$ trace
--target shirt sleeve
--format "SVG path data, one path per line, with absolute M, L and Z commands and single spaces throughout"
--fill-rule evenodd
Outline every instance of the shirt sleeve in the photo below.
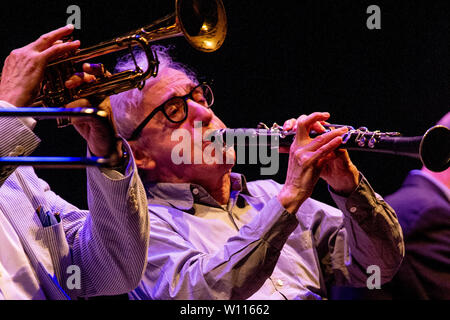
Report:
M 382 198 L 374 192 L 363 175 L 356 190 L 347 198 L 338 195 L 330 190 L 331 195 L 338 207 L 343 213 L 343 221 L 339 219 L 329 219 L 328 223 L 323 223 L 321 227 L 328 232 L 321 232 L 328 237 L 321 237 L 317 239 L 320 257 L 327 282 L 331 282 L 337 285 L 347 285 L 357 287 L 366 287 L 368 278 L 370 274 L 368 267 L 377 268 L 380 272 L 380 284 L 390 281 L 398 269 L 404 256 L 404 245 L 402 231 L 395 212 Z
M 65 287 L 68 275 L 63 273 L 60 283 L 71 297 L 84 297 L 116 295 L 126 293 L 134 289 L 140 281 L 146 265 L 149 236 L 149 227 L 147 201 L 145 191 L 137 173 L 134 158 L 130 156 L 129 170 L 125 175 L 115 172 L 103 172 L 98 168 L 87 168 L 89 211 L 80 210 L 59 197 L 48 189 L 47 194 L 47 201 L 52 204 L 51 212 L 60 212 L 65 235 L 70 249 L 70 258 L 67 263 L 77 266 L 81 272 L 81 283 L 80 288 L 69 288 Z M 61 270 L 66 270 L 68 266 L 62 266 Z M 128 143 L 124 142 L 125 147 L 129 149 Z
M 151 221 L 152 229 L 147 269 L 142 282 L 134 292 L 135 298 L 150 299 L 183 299 L 187 300 L 234 299 L 246 299 L 258 290 L 272 273 L 284 244 L 289 236 L 298 224 L 295 215 L 288 214 L 275 197 L 264 206 L 250 223 L 242 227 L 237 235 L 232 237 L 215 252 L 210 253 L 196 247 L 173 230 L 169 223 L 159 218 L 157 213 L 151 215 Z M 176 210 L 161 206 L 151 206 L 151 211 L 168 210 Z
M 13 117 L 0 117 L 0 134 L 2 138 L 2 142 L 0 144 L 0 157 L 11 157 L 28 156 L 36 149 L 40 142 L 40 139 L 32 132 L 33 125 L 29 126 L 24 123 L 21 119 Z M 17 166 L 0 166 L 0 187 L 6 179 L 14 172 Z M 0 101 L 0 108 L 15 107 L 3 101 Z
M 23 123 L 25 125 L 31 130 L 34 130 L 36 123 L 37 123 L 36 120 L 31 117 L 28 117 L 24 118 L 19 118 Z M 17 107 L 5 101 L 1 100 L 0 101 L 0 108 L 4 108 L 2 109 L 9 108 L 17 108 Z

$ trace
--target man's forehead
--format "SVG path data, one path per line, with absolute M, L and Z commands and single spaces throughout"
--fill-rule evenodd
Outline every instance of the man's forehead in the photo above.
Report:
M 152 81 L 149 81 L 145 87 L 144 92 L 144 102 L 146 106 L 152 108 L 156 107 L 172 97 L 186 94 L 196 85 L 184 72 L 174 69 L 168 68 L 163 70 L 159 73 L 157 78 Z
M 192 80 L 183 72 L 175 69 L 168 68 L 164 70 L 159 74 L 157 80 L 156 78 L 153 85 L 149 86 L 148 91 L 165 90 L 170 90 L 172 89 L 177 90 L 184 89 L 188 89 L 188 90 L 192 88 L 194 84 Z

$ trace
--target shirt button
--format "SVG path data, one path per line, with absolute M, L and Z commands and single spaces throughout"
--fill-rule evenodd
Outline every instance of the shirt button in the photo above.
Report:
M 277 283 L 279 286 L 283 286 L 284 282 L 280 279 L 279 280 L 278 278 Z
M 192 192 L 194 195 L 198 195 L 199 194 L 199 190 L 196 188 L 195 187 L 192 191 Z
M 353 213 L 355 213 L 357 210 L 357 208 L 353 206 L 353 207 L 350 208 L 350 212 Z
M 15 151 L 18 155 L 22 155 L 25 151 L 24 147 L 20 145 L 18 145 L 17 147 L 16 145 Z

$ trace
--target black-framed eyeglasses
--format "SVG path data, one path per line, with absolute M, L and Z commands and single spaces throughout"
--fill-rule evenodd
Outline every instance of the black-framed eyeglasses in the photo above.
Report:
M 211 87 L 206 83 L 202 83 L 191 90 L 187 95 L 178 97 L 172 97 L 156 108 L 146 117 L 134 131 L 128 140 L 132 141 L 137 139 L 141 132 L 157 112 L 161 111 L 168 120 L 173 123 L 182 123 L 188 118 L 188 107 L 187 100 L 190 99 L 202 105 L 207 108 L 210 108 L 214 103 L 214 97 Z

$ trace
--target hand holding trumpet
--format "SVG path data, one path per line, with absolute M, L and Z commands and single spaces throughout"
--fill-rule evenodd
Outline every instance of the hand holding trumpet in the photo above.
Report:
M 62 55 L 70 53 L 79 48 L 80 41 L 66 42 L 62 42 L 60 39 L 71 34 L 75 28 L 71 25 L 66 26 L 43 35 L 40 38 L 24 47 L 12 51 L 10 55 L 6 58 L 1 76 L 0 89 L 0 99 L 18 107 L 22 107 L 30 105 L 38 95 L 44 76 L 45 69 L 48 63 Z
M 22 48 L 13 50 L 6 60 L 1 77 L 0 88 L 0 99 L 18 107 L 28 106 L 33 103 L 40 90 L 44 76 L 44 72 L 48 64 L 59 57 L 70 54 L 80 46 L 80 41 L 64 42 L 60 40 L 73 32 L 73 26 L 69 25 L 43 35 L 37 40 Z M 106 103 L 96 106 L 109 113 L 110 122 L 94 118 L 72 119 L 72 124 L 87 142 L 89 148 L 94 156 L 110 158 L 112 167 L 119 163 L 122 156 L 122 142 L 116 138 L 116 132 L 112 118 L 112 114 Z M 102 65 L 91 65 L 86 62 L 83 66 L 83 72 L 74 74 L 65 84 L 67 88 L 75 88 L 85 83 L 94 82 L 97 78 L 111 76 L 104 69 Z M 65 105 L 66 108 L 81 108 L 92 107 L 92 103 L 84 98 Z
M 117 135 L 113 120 L 111 108 L 107 100 L 94 107 L 103 111 L 107 111 L 109 123 L 105 123 L 104 119 L 92 118 L 72 118 L 71 123 L 83 138 L 87 141 L 89 149 L 95 156 L 102 157 L 106 157 L 111 159 L 111 165 L 115 166 L 122 157 L 122 142 L 116 138 Z M 65 82 L 65 86 L 70 89 L 78 87 L 84 84 L 93 82 L 100 78 L 111 76 L 109 72 L 104 69 L 103 65 L 99 64 L 93 64 L 83 63 L 83 72 L 75 74 Z M 92 100 L 84 99 L 80 99 L 66 105 L 66 108 L 85 108 L 92 107 Z

